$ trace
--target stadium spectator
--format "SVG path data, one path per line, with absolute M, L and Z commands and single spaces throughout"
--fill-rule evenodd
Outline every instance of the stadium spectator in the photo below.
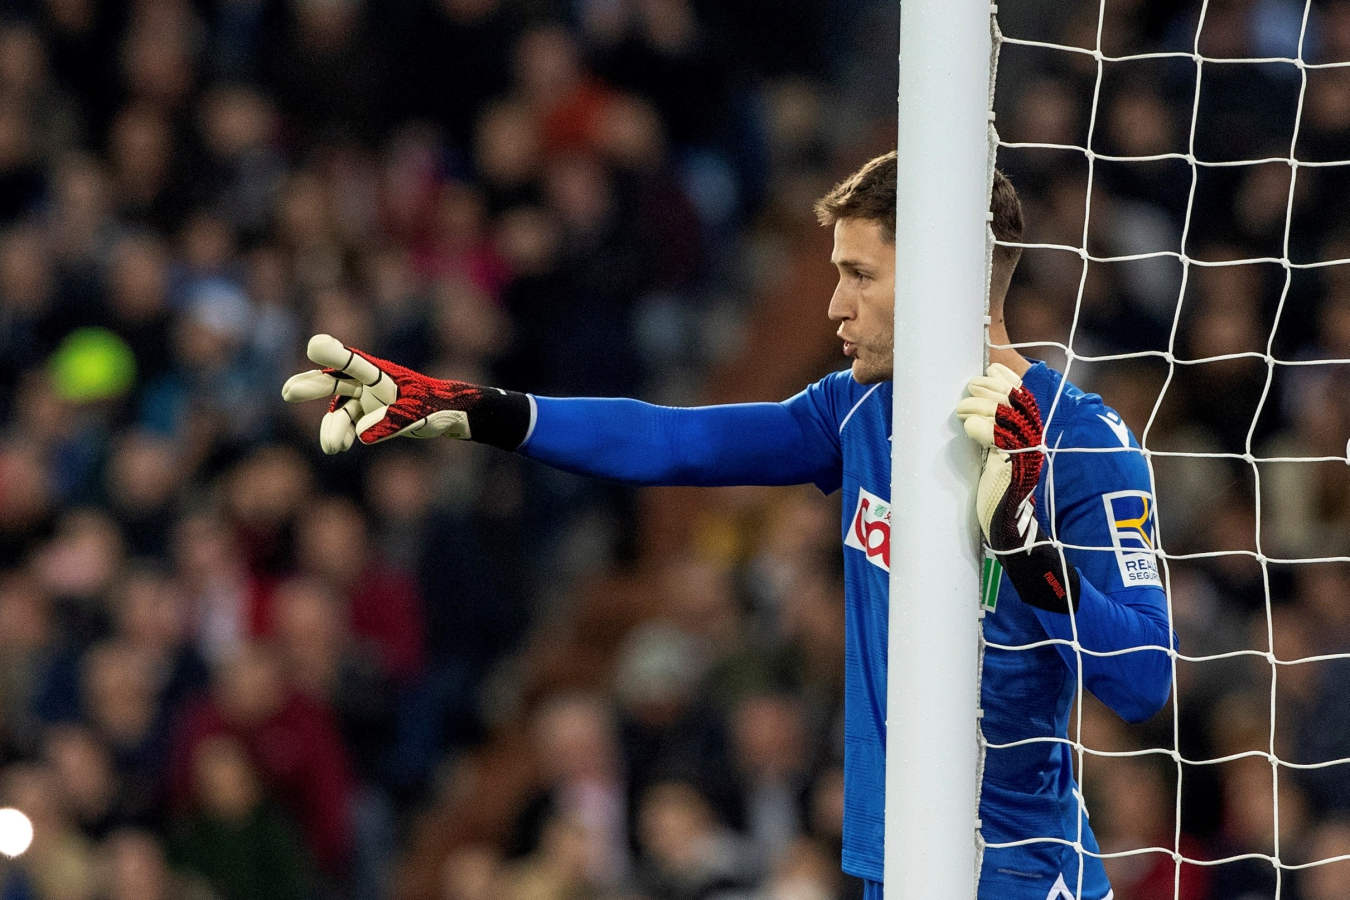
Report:
M 285 681 L 276 651 L 261 644 L 245 644 L 230 658 L 221 663 L 212 686 L 212 694 L 185 711 L 178 724 L 167 772 L 173 805 L 180 810 L 192 806 L 199 745 L 221 735 L 233 737 L 246 747 L 267 789 L 300 826 L 308 850 L 327 877 L 337 878 L 347 871 L 352 838 L 352 768 L 347 748 L 343 745 L 328 707 L 302 694 Z
M 751 2 L 498 0 L 131 2 L 16 0 L 0 12 L 0 753 L 7 802 L 30 803 L 41 828 L 31 852 L 7 868 L 3 890 L 40 897 L 205 897 L 210 887 L 165 863 L 172 808 L 156 798 L 187 796 L 182 769 L 161 762 L 209 710 L 250 749 L 262 792 L 300 824 L 332 898 L 385 881 L 392 896 L 506 897 L 510 836 L 537 785 L 517 757 L 560 693 L 585 695 L 618 729 L 628 842 L 636 844 L 639 797 L 662 778 L 686 779 L 731 830 L 748 829 L 732 774 L 736 712 L 768 695 L 798 709 L 807 742 L 795 849 L 745 889 L 849 894 L 811 864 L 840 852 L 842 640 L 835 508 L 811 494 L 714 493 L 696 513 L 678 491 L 633 494 L 480 453 L 423 444 L 324 460 L 311 447 L 320 412 L 275 403 L 303 335 L 326 330 L 418 368 L 557 393 L 630 394 L 680 404 L 782 396 L 827 370 L 831 345 L 804 323 L 827 272 L 809 206 L 830 177 L 894 143 L 894 4 L 797 2 L 769 19 Z M 1101 15 L 1101 86 L 1092 54 L 1003 45 L 995 120 L 1003 141 L 1092 147 L 1092 197 L 1082 151 L 1002 147 L 998 156 L 1028 205 L 1029 242 L 1088 245 L 1093 253 L 1184 252 L 1188 257 L 1087 264 L 1064 250 L 1028 249 L 1010 302 L 1014 333 L 1068 344 L 1072 321 L 1075 377 L 1102 394 L 1161 451 L 1326 459 L 1272 464 L 1154 453 L 1176 628 L 1188 656 L 1267 648 L 1266 622 L 1275 622 L 1281 663 L 1217 660 L 1177 666 L 1180 753 L 1204 761 L 1266 710 L 1277 674 L 1277 753 L 1303 765 L 1350 756 L 1338 661 L 1289 664 L 1285 654 L 1342 653 L 1349 503 L 1344 367 L 1283 363 L 1343 358 L 1350 339 L 1346 259 L 1345 167 L 1298 165 L 1342 160 L 1350 127 L 1344 67 L 1192 61 L 1198 8 L 1143 0 L 1077 8 L 1031 0 L 999 11 L 1005 34 L 1094 49 Z M 1318 65 L 1350 59 L 1350 2 L 1299 3 L 1239 0 L 1207 6 L 1200 49 L 1227 59 L 1297 55 Z M 1186 765 L 1182 785 L 1183 852 L 1207 859 L 1267 840 L 1272 806 L 1236 802 L 1244 777 L 1232 765 Z M 234 662 L 267 632 L 279 657 L 265 707 L 292 696 L 303 727 L 245 726 L 217 700 Z M 1341 854 L 1342 766 L 1298 773 L 1278 765 L 1308 814 L 1284 863 Z M 254 742 L 264 733 L 312 742 L 341 799 L 311 804 Z M 1137 799 L 1094 787 L 1090 753 L 1087 776 L 1095 822 L 1122 821 L 1120 851 L 1149 840 Z M 135 370 L 91 366 L 71 333 L 99 326 L 130 354 Z M 1283 874 L 1284 897 L 1339 897 L 1339 863 Z M 397 584 L 374 592 L 351 559 L 296 548 L 340 537 Z M 1129 163 L 1106 157 L 1192 152 L 1203 161 L 1269 156 L 1275 163 L 1194 169 L 1184 157 Z M 1194 362 L 1208 352 L 1266 353 L 1269 339 L 1276 362 Z M 1143 349 L 1180 360 L 1091 361 L 1083 355 Z M 1211 266 L 1211 260 L 1287 256 L 1294 265 Z M 1172 748 L 1171 727 L 1150 726 L 1139 740 Z M 320 499 L 336 523 L 307 523 L 304 508 Z M 1268 718 L 1242 747 L 1269 751 Z M 313 804 L 345 839 L 318 835 Z M 365 606 L 363 625 L 322 611 Z M 1115 60 L 1164 48 L 1185 58 Z M 380 597 L 397 598 L 398 616 L 380 618 Z
M 225 735 L 203 739 L 193 750 L 192 767 L 193 791 L 188 811 L 173 822 L 170 838 L 170 853 L 177 865 L 200 876 L 224 898 L 292 898 L 299 900 L 314 895 L 312 864 L 296 825 L 264 796 L 261 780 L 241 741 Z

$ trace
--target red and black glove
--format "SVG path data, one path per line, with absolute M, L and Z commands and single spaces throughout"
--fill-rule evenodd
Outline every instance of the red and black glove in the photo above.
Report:
M 1046 541 L 1035 516 L 1035 492 L 1044 460 L 1042 419 L 1035 398 L 1011 369 L 996 363 L 968 384 L 969 396 L 958 405 L 957 413 L 963 420 L 967 434 L 988 449 L 977 492 L 977 511 L 982 530 L 1024 603 L 1055 612 L 1067 612 L 1078 605 L 1080 580 L 1076 568 L 1065 564 L 1058 550 Z
M 345 345 L 327 334 L 314 335 L 307 345 L 307 357 L 324 368 L 309 370 L 289 378 L 281 390 L 287 402 L 302 402 L 328 396 L 333 399 L 320 427 L 320 442 L 324 452 L 331 454 L 346 450 L 358 439 L 366 445 L 401 436 L 427 438 L 445 435 L 514 450 L 526 439 L 532 410 L 527 395 L 460 381 L 435 379 Z

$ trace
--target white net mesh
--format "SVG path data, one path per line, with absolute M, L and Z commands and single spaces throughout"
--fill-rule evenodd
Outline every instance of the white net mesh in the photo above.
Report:
M 1017 187 L 1028 216 L 1021 263 L 1008 301 L 1009 333 L 1025 354 L 1045 359 L 1081 387 L 1101 393 L 1135 431 L 1153 475 L 1158 502 L 1158 552 L 1178 641 L 1171 704 L 1145 725 L 1126 725 L 1080 688 L 1068 740 L 1117 900 L 1273 897 L 1325 900 L 1350 896 L 1350 705 L 1340 693 L 1350 682 L 1350 146 L 1350 4 L 1246 0 L 1181 4 L 1134 1 L 1072 3 L 1005 2 L 999 10 L 998 163 Z

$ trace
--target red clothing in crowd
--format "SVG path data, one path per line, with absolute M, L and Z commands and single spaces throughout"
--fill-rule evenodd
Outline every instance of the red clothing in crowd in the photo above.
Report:
M 173 742 L 170 760 L 170 788 L 175 807 L 185 810 L 193 804 L 194 757 L 198 746 L 207 738 L 227 734 L 241 741 L 248 750 L 270 794 L 276 797 L 303 830 L 308 846 L 321 866 L 329 872 L 342 872 L 349 857 L 351 841 L 350 799 L 353 787 L 352 766 L 332 716 L 325 706 L 292 691 L 271 715 L 251 726 L 233 723 L 213 697 L 206 698 L 185 711 Z

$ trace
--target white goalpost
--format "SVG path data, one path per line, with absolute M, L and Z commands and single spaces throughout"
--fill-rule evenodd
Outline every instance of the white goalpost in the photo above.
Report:
M 905 549 L 891 569 L 888 650 L 886 792 L 884 879 L 886 897 L 907 900 L 974 897 L 978 866 L 976 809 L 979 785 L 977 729 L 979 642 L 977 610 L 979 551 L 969 494 L 980 460 L 951 413 L 968 379 L 983 368 L 982 333 L 987 300 L 989 233 L 985 220 L 992 167 L 990 119 L 992 8 L 985 3 L 906 0 L 901 4 L 894 384 L 892 459 L 892 546 Z
M 1031 217 L 1018 281 L 1038 253 L 1074 301 L 1061 333 L 1012 335 L 1018 349 L 1055 358 L 1068 379 L 1091 391 L 1094 368 L 1149 362 L 1162 371 L 1151 397 L 1127 417 L 1156 485 L 1155 555 L 1168 593 L 1168 616 L 1181 641 L 1172 658 L 1173 699 L 1144 742 L 1139 726 L 1121 726 L 1125 744 L 1095 745 L 1080 667 L 1091 651 L 1066 640 L 1081 661 L 1066 742 L 1074 759 L 1080 806 L 1105 815 L 1091 819 L 1109 875 L 1155 863 L 1165 872 L 1148 897 L 1236 896 L 1219 873 L 1244 865 L 1262 870 L 1243 897 L 1340 897 L 1350 871 L 1350 787 L 1328 801 L 1324 830 L 1307 809 L 1338 771 L 1350 786 L 1350 724 L 1341 744 L 1312 742 L 1319 755 L 1294 747 L 1285 692 L 1298 690 L 1305 715 L 1333 664 L 1350 668 L 1350 635 L 1315 634 L 1320 597 L 1281 596 L 1275 572 L 1350 571 L 1350 544 L 1296 522 L 1285 537 L 1306 471 L 1318 470 L 1323 484 L 1350 478 L 1325 467 L 1350 466 L 1350 404 L 1307 434 L 1262 435 L 1263 417 L 1280 417 L 1295 391 L 1316 389 L 1331 397 L 1350 396 L 1350 345 L 1317 344 L 1318 324 L 1297 321 L 1317 308 L 1305 278 L 1334 282 L 1320 303 L 1347 303 L 1350 267 L 1350 212 L 1310 238 L 1295 209 L 1332 176 L 1350 180 L 1350 144 L 1302 159 L 1304 134 L 1338 109 L 1332 101 L 1350 88 L 1350 11 L 1341 20 L 1341 49 L 1316 26 L 1332 5 L 1303 0 L 1247 7 L 1283 10 L 1287 46 L 1278 52 L 1253 17 L 1253 36 L 1244 47 L 1230 18 L 1215 29 L 1225 43 L 1207 44 L 1208 22 L 1243 5 L 1198 2 L 1191 11 L 1165 10 L 1170 27 L 1154 46 L 1136 32 L 1123 48 L 1104 39 L 1109 0 L 1083 0 L 1061 9 L 1065 28 L 1021 13 L 1017 30 L 1002 34 L 989 4 L 908 0 L 901 3 L 892 483 L 892 557 L 888 644 L 885 893 L 899 900 L 975 897 L 983 845 L 977 815 L 983 753 L 1007 748 L 983 742 L 979 732 L 981 640 L 978 528 L 969 513 L 979 460 L 951 413 L 966 381 L 985 365 L 988 271 L 994 242 L 986 224 L 995 154 L 1055 154 L 1082 167 L 1086 176 L 1075 231 L 1041 239 Z M 1213 82 L 1237 67 L 1282 66 L 1292 131 L 1280 144 L 1216 159 L 1197 135 L 1204 128 Z M 1102 149 L 1109 107 L 1103 85 L 1113 67 L 1133 64 L 1193 70 L 1194 90 L 1178 102 L 1180 147 L 1124 152 Z M 1073 70 L 1086 127 L 1073 139 L 1004 134 L 994 121 L 994 71 L 1001 50 L 1005 69 L 1016 53 L 1036 54 L 1040 71 Z M 1203 183 L 1216 173 L 1242 173 L 1262 167 L 1288 167 L 1287 189 L 1261 196 L 1278 220 L 1271 243 L 1218 260 L 1196 249 Z M 1239 446 L 1175 446 L 1167 417 L 1189 377 L 1223 364 L 1260 367 L 1252 409 L 1231 409 Z M 1170 208 L 1176 235 L 1155 247 L 1134 233 L 1124 245 L 1103 248 L 1094 228 L 1111 211 L 1102 169 L 1159 164 L 1185 166 L 1183 185 L 1155 205 Z M 1106 350 L 1085 319 L 1116 298 L 1092 294 L 1093 266 L 1160 263 L 1175 267 L 1175 281 L 1160 287 L 1158 267 L 1147 275 L 1162 336 L 1153 347 Z M 1200 281 L 1263 268 L 1274 273 L 1259 342 L 1195 352 L 1188 342 Z M 1223 685 L 1224 696 L 1256 697 L 1257 740 L 1195 752 L 1182 715 L 1213 698 L 1197 689 L 1206 666 L 1250 681 Z M 1159 806 L 1163 830 L 1151 834 L 1111 828 L 1118 796 L 1092 797 L 1093 785 L 1110 767 L 1154 763 L 1172 779 Z M 1201 464 L 1224 467 L 1251 484 L 1250 545 L 1234 546 L 1233 516 L 1212 527 L 1205 514 L 1169 516 L 1209 487 L 1177 474 Z M 1194 790 L 1205 781 L 1260 787 L 1260 803 L 1233 787 L 1240 814 L 1257 820 L 1249 832 L 1198 842 L 1187 820 L 1197 814 Z M 1223 604 L 1205 607 L 1203 568 L 1237 562 L 1256 570 L 1254 597 L 1245 619 Z M 1283 349 L 1281 331 L 1310 332 L 1312 349 Z M 1212 641 L 1210 631 L 1244 634 L 1237 648 Z M 1340 95 L 1309 80 L 1346 75 Z M 1074 900 L 1084 892 L 1081 880 L 1055 895 Z M 1092 449 L 1048 451 L 1046 477 L 1053 481 L 1054 455 Z M 1018 844 L 1065 840 L 1029 833 Z M 1304 632 L 1284 634 L 1291 614 Z M 1340 521 L 1350 536 L 1349 498 Z M 1116 897 L 1129 900 L 1131 887 L 1116 885 Z M 988 644 L 1001 652 L 1031 649 Z

